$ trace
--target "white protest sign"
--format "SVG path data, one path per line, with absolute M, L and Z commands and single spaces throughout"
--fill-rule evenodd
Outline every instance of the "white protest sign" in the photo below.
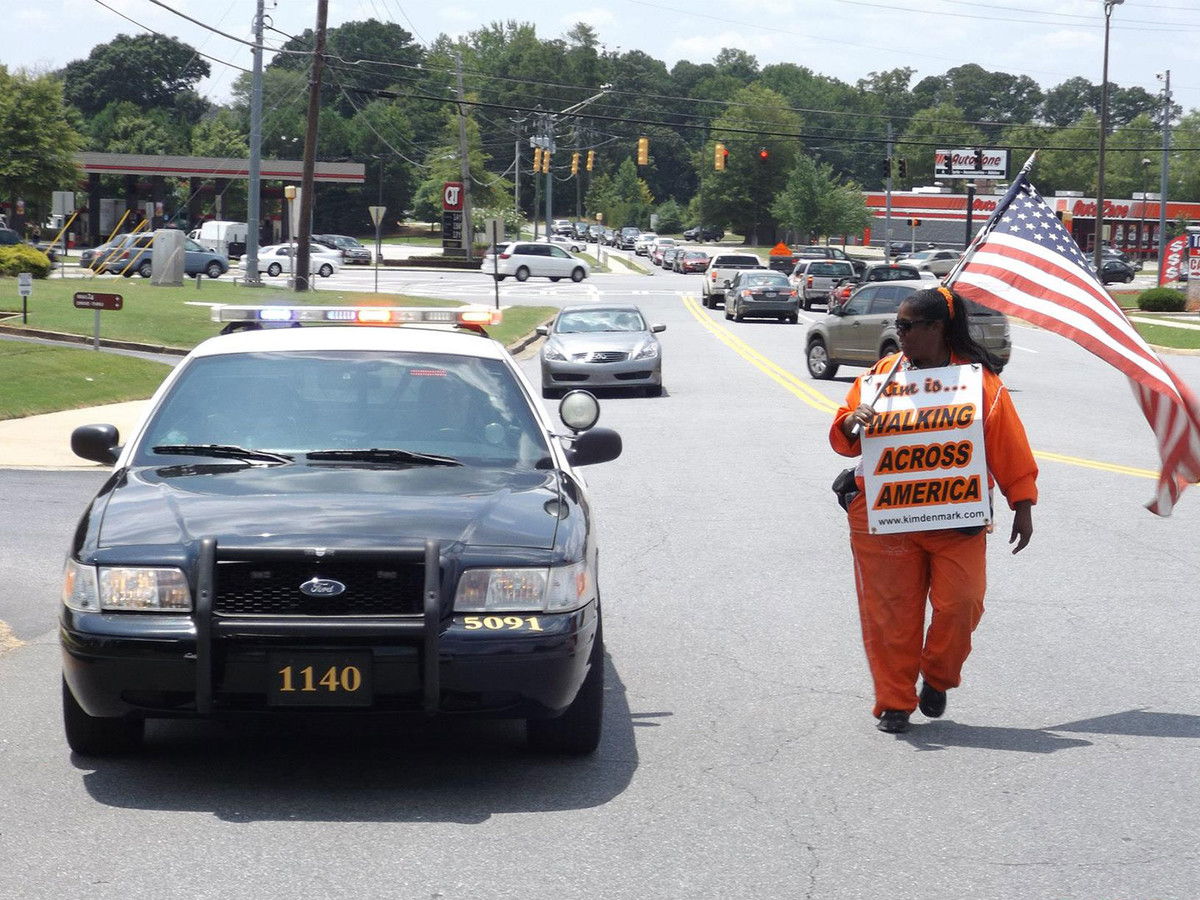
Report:
M 934 369 L 898 371 L 876 406 L 876 414 L 862 436 L 863 472 L 869 525 L 873 533 L 897 533 L 988 525 L 991 517 L 983 427 L 982 392 L 982 366 L 975 364 Z M 864 393 L 874 392 L 886 373 L 864 379 Z

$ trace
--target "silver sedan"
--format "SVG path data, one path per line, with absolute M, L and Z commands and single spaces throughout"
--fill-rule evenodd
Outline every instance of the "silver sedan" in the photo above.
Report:
M 634 388 L 651 397 L 661 396 L 663 389 L 661 345 L 656 335 L 667 328 L 661 324 L 649 325 L 637 306 L 579 306 L 563 308 L 551 324 L 536 329 L 547 338 L 540 352 L 543 397 L 554 398 L 571 388 Z

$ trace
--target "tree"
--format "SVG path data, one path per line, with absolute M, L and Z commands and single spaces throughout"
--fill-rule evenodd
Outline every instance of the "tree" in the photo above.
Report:
M 1065 127 L 1078 121 L 1089 111 L 1095 111 L 1099 109 L 1100 87 L 1079 75 L 1061 83 L 1045 93 L 1040 109 L 1040 118 L 1043 122 L 1058 127 Z
M 903 180 L 911 184 L 933 180 L 935 150 L 982 146 L 986 143 L 983 133 L 978 129 L 965 123 L 964 111 L 950 104 L 944 103 L 937 106 L 921 110 L 915 113 L 898 143 L 896 154 L 907 160 L 908 178 Z
M 122 100 L 110 104 L 90 121 L 91 147 L 113 153 L 156 155 L 184 155 L 191 145 L 187 126 L 175 120 L 167 109 L 141 108 L 129 101 Z
M 772 212 L 784 228 L 797 232 L 806 241 L 810 236 L 860 234 L 870 224 L 871 216 L 860 187 L 853 182 L 841 184 L 830 165 L 819 163 L 807 154 L 800 154 L 784 188 L 772 205 Z
M 631 158 L 625 158 L 614 174 L 601 173 L 593 179 L 587 194 L 587 206 L 589 210 L 603 215 L 603 220 L 615 229 L 628 224 L 648 228 L 649 214 L 655 200 L 646 182 L 639 178 L 637 167 Z
M 673 198 L 669 198 L 658 206 L 656 213 L 658 217 L 657 222 L 658 234 L 676 234 L 682 231 L 684 226 L 682 217 L 683 212 L 679 205 Z
M 197 124 L 191 134 L 191 155 L 202 157 L 245 159 L 249 153 L 247 136 L 239 129 L 236 117 L 229 109 L 222 109 L 219 113 Z
M 945 100 L 962 110 L 965 120 L 973 122 L 1026 122 L 1030 120 L 1041 103 L 1044 96 L 1035 81 L 1027 76 L 1016 76 L 999 71 L 990 72 L 975 63 L 971 63 L 949 69 L 945 75 Z
M 0 181 L 3 185 L 3 194 L 11 202 L 19 198 L 41 205 L 55 189 L 73 189 L 80 175 L 72 155 L 82 146 L 82 138 L 73 126 L 64 100 L 61 82 L 49 75 L 34 77 L 21 72 L 10 74 L 7 68 L 0 64 L 0 146 L 5 149 L 0 155 Z
M 712 124 L 712 141 L 698 152 L 697 168 L 702 172 L 701 189 L 711 225 L 733 224 L 733 230 L 744 235 L 747 243 L 774 243 L 776 221 L 770 210 L 773 199 L 784 188 L 800 148 L 799 139 L 785 136 L 799 132 L 801 124 L 799 117 L 788 109 L 785 99 L 777 93 L 759 85 L 751 85 L 735 94 L 729 107 Z M 723 142 L 730 151 L 725 171 L 711 170 L 716 141 Z M 766 159 L 760 158 L 759 152 L 766 150 Z
M 442 143 L 430 150 L 424 161 L 425 177 L 416 190 L 413 201 L 414 210 L 418 218 L 426 220 L 441 220 L 443 183 L 461 181 L 457 113 L 452 109 L 447 115 Z M 497 208 L 511 205 L 512 183 L 503 177 L 491 177 L 487 171 L 487 163 L 491 157 L 482 150 L 479 127 L 472 116 L 467 116 L 467 139 L 469 168 L 471 175 L 472 206 L 480 208 Z
M 139 35 L 135 37 L 120 34 L 110 42 L 94 46 L 87 59 L 70 62 L 61 72 L 66 98 L 86 115 L 94 115 L 115 101 L 127 101 L 140 108 L 175 108 L 182 101 L 194 111 L 194 104 L 185 95 L 195 96 L 194 86 L 211 72 L 209 65 L 192 47 L 174 38 L 156 34 Z

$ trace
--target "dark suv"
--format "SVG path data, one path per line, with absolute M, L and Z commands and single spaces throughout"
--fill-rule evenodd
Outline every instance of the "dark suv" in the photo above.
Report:
M 685 230 L 682 235 L 685 240 L 698 242 L 709 241 L 720 241 L 725 235 L 724 230 L 716 226 L 702 226 L 698 225 Z

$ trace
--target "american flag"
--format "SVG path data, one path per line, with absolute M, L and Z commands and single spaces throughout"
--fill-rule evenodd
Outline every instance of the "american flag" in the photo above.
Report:
M 1066 336 L 1128 376 L 1137 399 L 1155 435 L 1162 463 L 1156 495 L 1146 507 L 1159 516 L 1168 516 L 1186 484 L 1200 482 L 1200 405 L 1189 389 L 1141 337 L 1090 268 L 1076 242 L 1022 172 L 968 250 L 958 268 L 947 279 L 962 296 Z

